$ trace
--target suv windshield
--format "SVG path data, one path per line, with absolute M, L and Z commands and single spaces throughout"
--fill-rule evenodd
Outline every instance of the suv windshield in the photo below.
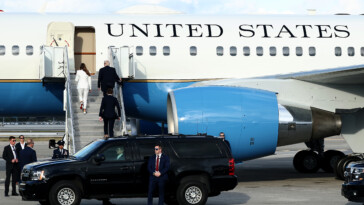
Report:
M 75 154 L 74 155 L 75 157 L 79 159 L 83 159 L 91 153 L 96 149 L 102 145 L 103 141 L 101 140 L 97 140 L 99 141 L 95 141 L 89 144 L 83 148 Z

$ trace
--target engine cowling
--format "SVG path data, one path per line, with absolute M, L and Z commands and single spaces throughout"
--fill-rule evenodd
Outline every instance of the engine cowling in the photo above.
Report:
M 230 143 L 233 155 L 236 160 L 244 160 L 256 158 L 272 154 L 275 152 L 277 146 L 279 117 L 277 98 L 275 93 L 257 89 L 221 86 L 207 86 L 205 87 L 191 87 L 170 91 L 168 96 L 167 105 L 167 112 L 168 132 L 174 134 L 190 134 L 205 133 L 216 136 L 221 132 L 226 133 L 226 138 Z
M 273 154 L 278 146 L 293 144 L 340 134 L 341 130 L 341 120 L 340 116 L 333 113 L 315 108 L 305 108 L 282 105 L 278 104 L 276 93 L 263 90 L 240 87 L 216 86 L 205 86 L 203 87 L 189 87 L 175 90 L 169 92 L 167 102 L 167 112 L 168 132 L 172 134 L 196 134 L 205 133 L 210 135 L 217 136 L 220 132 L 224 132 L 227 139 L 230 143 L 233 156 L 238 161 L 253 159 Z

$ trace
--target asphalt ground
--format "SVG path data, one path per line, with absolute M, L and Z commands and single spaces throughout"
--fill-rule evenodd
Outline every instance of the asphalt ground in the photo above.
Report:
M 304 205 L 311 204 L 316 205 L 353 205 L 361 203 L 348 202 L 341 194 L 341 187 L 342 181 L 335 179 L 333 174 L 327 173 L 320 170 L 318 173 L 310 174 L 303 174 L 295 171 L 292 164 L 292 160 L 297 151 L 307 148 L 302 144 L 291 145 L 277 148 L 276 154 L 266 157 L 249 161 L 236 165 L 236 173 L 239 181 L 238 185 L 234 190 L 227 192 L 223 192 L 219 196 L 208 198 L 207 205 L 239 205 L 244 204 L 259 205 L 263 204 L 278 205 L 289 205 L 293 204 Z M 22 201 L 20 197 L 11 196 L 5 198 L 3 192 L 4 188 L 5 168 L 4 160 L 0 159 L 0 204 L 8 205 L 18 204 L 31 205 L 40 204 L 37 202 Z M 350 148 L 342 138 L 338 137 L 325 139 L 325 149 L 334 149 L 342 151 L 347 154 L 351 152 Z M 52 151 L 48 149 L 48 142 L 44 141 L 35 141 L 35 149 L 40 159 L 51 157 Z M 143 205 L 147 203 L 147 198 L 135 198 L 131 199 L 128 198 L 124 199 L 112 199 L 111 202 L 115 204 L 139 205 Z M 99 200 L 82 200 L 81 204 L 86 205 L 103 204 Z M 7 142 L 0 142 L 0 150 L 2 151 Z M 157 204 L 157 199 L 155 199 L 153 204 Z

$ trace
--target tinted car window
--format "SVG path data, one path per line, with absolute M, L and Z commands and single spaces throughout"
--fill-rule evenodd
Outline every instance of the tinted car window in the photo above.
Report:
M 221 151 L 216 143 L 216 141 L 196 140 L 191 140 L 187 141 L 173 141 L 172 144 L 174 150 L 179 158 L 218 158 L 222 157 L 222 155 Z
M 139 141 L 138 143 L 137 141 L 137 146 L 139 149 L 139 154 L 140 160 L 143 160 L 155 154 L 154 149 L 154 148 L 157 142 L 153 141 L 142 141 L 144 142 Z M 163 151 L 163 148 L 162 149 Z
M 116 161 L 123 161 L 130 160 L 127 154 L 126 153 L 126 148 L 124 144 L 115 144 L 111 146 L 109 146 L 100 153 L 101 155 L 102 153 L 105 157 L 105 162 Z

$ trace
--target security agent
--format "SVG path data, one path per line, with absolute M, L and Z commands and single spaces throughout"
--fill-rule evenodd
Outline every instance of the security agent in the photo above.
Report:
M 152 205 L 153 203 L 153 193 L 156 187 L 157 185 L 159 189 L 159 205 L 163 205 L 164 203 L 164 192 L 165 184 L 168 179 L 168 177 L 167 173 L 169 169 L 170 165 L 170 161 L 168 156 L 164 154 L 162 154 L 162 149 L 161 145 L 157 145 L 154 147 L 155 151 L 155 155 L 151 156 L 149 159 L 148 166 L 148 170 L 150 174 L 149 186 L 148 193 L 148 205 Z
M 18 158 L 16 151 L 15 144 L 16 140 L 14 136 L 10 136 L 9 139 L 9 145 L 5 146 L 4 149 L 2 157 L 6 162 L 6 171 L 5 190 L 5 197 L 9 197 L 8 196 L 10 181 L 10 176 L 12 176 L 12 195 L 15 196 L 19 196 L 16 192 L 16 183 L 18 179 L 18 173 L 19 169 Z
M 231 149 L 229 141 L 225 139 L 225 135 L 224 132 L 220 132 L 219 136 L 220 140 L 221 138 L 223 142 L 224 141 L 228 146 L 230 150 Z
M 58 146 L 58 149 L 56 149 L 53 151 L 53 155 L 52 159 L 63 158 L 67 158 L 69 157 L 69 153 L 67 149 L 64 149 L 64 141 L 61 140 L 57 142 Z

